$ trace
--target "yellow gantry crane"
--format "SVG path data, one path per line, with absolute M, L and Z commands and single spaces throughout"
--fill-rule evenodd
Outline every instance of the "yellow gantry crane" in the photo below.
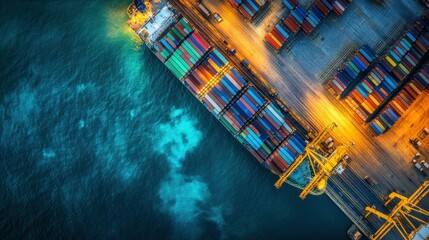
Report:
M 428 211 L 416 205 L 429 193 L 429 181 L 425 181 L 410 197 L 406 197 L 399 193 L 393 192 L 389 195 L 385 205 L 389 204 L 394 199 L 398 199 L 399 203 L 395 206 L 389 215 L 383 213 L 375 209 L 376 208 L 368 205 L 365 209 L 366 213 L 365 218 L 372 214 L 373 214 L 386 221 L 371 238 L 375 240 L 382 239 L 394 226 L 399 232 L 403 238 L 408 240 L 412 239 L 419 228 L 427 224 L 427 222 L 421 219 L 419 216 L 424 216 L 429 217 L 429 211 Z M 413 222 L 420 224 L 417 227 Z
M 333 129 L 337 127 L 338 124 L 332 123 L 322 132 L 310 143 L 306 147 L 303 152 L 289 167 L 280 177 L 278 181 L 274 184 L 276 188 L 280 188 L 282 185 L 303 162 L 306 159 L 308 159 L 311 169 L 314 174 L 313 178 L 310 182 L 303 190 L 300 195 L 300 198 L 305 199 L 307 195 L 313 191 L 316 188 L 323 191 L 326 187 L 328 178 L 330 177 L 332 173 L 340 163 L 344 163 L 343 159 L 347 151 L 353 144 L 350 143 L 337 147 L 330 157 L 325 157 L 318 152 L 319 146 L 320 144 Z

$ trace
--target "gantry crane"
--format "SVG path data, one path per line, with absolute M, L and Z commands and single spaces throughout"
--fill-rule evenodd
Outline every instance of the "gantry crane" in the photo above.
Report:
M 282 185 L 303 162 L 306 159 L 308 159 L 311 169 L 314 174 L 314 176 L 310 182 L 303 190 L 300 195 L 300 198 L 305 199 L 308 194 L 312 192 L 316 188 L 322 190 L 326 188 L 327 180 L 339 164 L 344 162 L 343 158 L 345 157 L 346 152 L 353 144 L 349 143 L 345 145 L 340 146 L 332 153 L 330 157 L 325 157 L 318 151 L 319 145 L 325 138 L 338 124 L 332 123 L 326 129 L 313 139 L 313 141 L 307 145 L 303 152 L 289 167 L 280 177 L 278 181 L 274 184 L 276 188 L 280 188 Z
M 421 219 L 419 216 L 424 216 L 429 217 L 429 211 L 428 211 L 416 205 L 429 193 L 429 181 L 425 181 L 410 197 L 406 197 L 399 193 L 393 192 L 389 195 L 385 204 L 386 206 L 394 199 L 400 199 L 389 215 L 383 213 L 375 209 L 376 208 L 368 205 L 365 209 L 366 213 L 365 218 L 372 214 L 373 214 L 386 221 L 371 238 L 375 240 L 381 239 L 394 227 L 397 229 L 403 238 L 409 240 L 413 238 L 420 226 L 427 224 L 427 222 Z M 421 225 L 417 227 L 413 222 Z

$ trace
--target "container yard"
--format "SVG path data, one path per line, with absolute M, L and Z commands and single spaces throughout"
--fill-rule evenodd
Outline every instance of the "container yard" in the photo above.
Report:
M 427 59 L 427 52 L 429 48 L 429 41 L 427 16 L 425 15 L 414 24 L 410 29 L 406 31 L 378 62 L 363 78 L 358 74 L 368 68 L 358 69 L 359 62 L 353 63 L 353 59 L 348 63 L 350 67 L 343 67 L 344 71 L 339 71 L 336 77 L 327 83 L 328 90 L 336 95 L 340 92 L 340 101 L 353 116 L 358 121 L 363 124 L 370 122 L 369 126 L 375 135 L 379 135 L 389 130 L 399 119 L 399 118 L 411 104 L 427 87 L 427 83 L 423 73 L 426 66 L 423 66 L 422 71 L 417 71 Z M 347 94 L 346 88 L 350 82 L 357 82 L 359 83 Z M 414 75 L 420 76 L 417 79 Z
M 338 16 L 342 15 L 349 5 L 351 1 L 347 0 L 318 0 L 313 3 L 307 11 L 301 6 L 297 0 L 284 0 L 283 4 L 290 12 L 284 17 L 269 31 L 265 37 L 265 39 L 277 52 L 283 47 L 287 40 L 294 36 L 302 29 L 305 35 L 310 35 L 316 28 L 328 15 L 332 11 Z
M 259 12 L 263 10 L 264 7 L 268 4 L 269 4 L 269 0 L 230 0 L 231 5 L 238 10 L 243 17 L 245 19 L 249 21 L 253 19 Z
M 343 98 L 347 95 L 367 72 L 370 67 L 374 62 L 376 55 L 375 51 L 367 45 L 365 44 L 353 54 L 350 58 L 350 60 L 346 61 L 338 70 L 335 76 L 326 83 L 327 90 L 334 96 L 337 98 Z
M 427 31 L 423 5 L 402 1 L 398 4 L 381 5 L 369 0 L 348 2 L 342 1 L 317 1 L 304 9 L 303 1 L 288 1 L 283 5 L 273 1 L 264 19 L 258 25 L 243 19 L 229 3 L 216 1 L 203 1 L 209 11 L 219 13 L 223 18 L 222 24 L 211 22 L 199 13 L 197 3 L 186 1 L 169 1 L 178 11 L 161 9 L 138 33 L 157 56 L 231 133 L 266 168 L 278 175 L 287 171 L 306 149 L 313 139 L 311 132 L 319 130 L 333 121 L 341 126 L 330 136 L 338 142 L 356 142 L 355 146 L 349 151 L 350 160 L 345 169 L 334 174 L 327 187 L 327 194 L 356 225 L 361 232 L 368 237 L 384 226 L 383 221 L 375 217 L 366 217 L 367 207 L 374 205 L 381 211 L 387 212 L 392 209 L 382 207 L 387 196 L 393 191 L 399 191 L 408 197 L 424 182 L 426 169 L 419 170 L 410 159 L 418 153 L 425 158 L 429 157 L 426 145 L 422 144 L 420 131 L 429 125 L 427 82 Z M 310 182 L 313 174 L 305 160 L 287 181 L 294 186 L 302 188 Z M 365 98 L 357 102 L 358 106 L 368 112 L 367 116 L 358 111 L 353 111 L 340 102 L 358 94 Z M 309 38 L 296 38 L 291 36 L 300 32 L 305 19 L 312 28 Z M 295 46 L 286 53 L 271 50 L 279 50 L 292 38 Z M 325 11 L 319 2 L 324 3 L 326 8 L 342 17 L 322 17 Z M 400 239 L 398 232 L 392 231 L 385 239 Z M 153 30 L 152 21 L 162 27 L 162 33 Z M 290 14 L 296 22 L 283 23 Z M 428 209 L 429 201 L 421 201 L 421 206 Z M 176 33 L 168 37 L 170 31 L 179 32 L 181 36 Z M 301 19 L 297 19 L 290 12 L 294 12 Z M 260 42 L 248 40 L 258 38 Z M 325 3 L 331 3 L 331 10 Z

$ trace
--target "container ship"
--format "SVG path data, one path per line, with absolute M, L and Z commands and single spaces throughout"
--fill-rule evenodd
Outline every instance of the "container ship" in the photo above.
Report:
M 183 84 L 257 160 L 261 165 L 275 174 L 280 175 L 302 154 L 309 140 L 308 134 L 296 129 L 305 129 L 284 106 L 263 93 L 263 91 L 250 81 L 217 49 L 185 18 L 170 4 L 166 1 L 153 2 L 149 1 L 135 0 L 129 6 L 127 10 L 129 16 L 128 25 L 133 29 L 146 45 L 157 57 Z M 288 180 L 289 184 L 302 189 L 311 181 L 312 175 L 308 161 L 304 161 Z M 318 195 L 323 193 L 325 189 L 314 189 L 312 195 Z

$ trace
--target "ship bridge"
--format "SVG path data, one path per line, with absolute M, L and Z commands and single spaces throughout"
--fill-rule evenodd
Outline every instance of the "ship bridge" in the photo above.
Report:
M 140 37 L 141 37 L 145 40 L 152 45 L 154 41 L 172 25 L 176 20 L 174 17 L 175 15 L 171 9 L 169 8 L 171 8 L 168 4 L 165 6 L 156 14 L 145 23 L 143 25 L 139 31 L 137 31 Z

